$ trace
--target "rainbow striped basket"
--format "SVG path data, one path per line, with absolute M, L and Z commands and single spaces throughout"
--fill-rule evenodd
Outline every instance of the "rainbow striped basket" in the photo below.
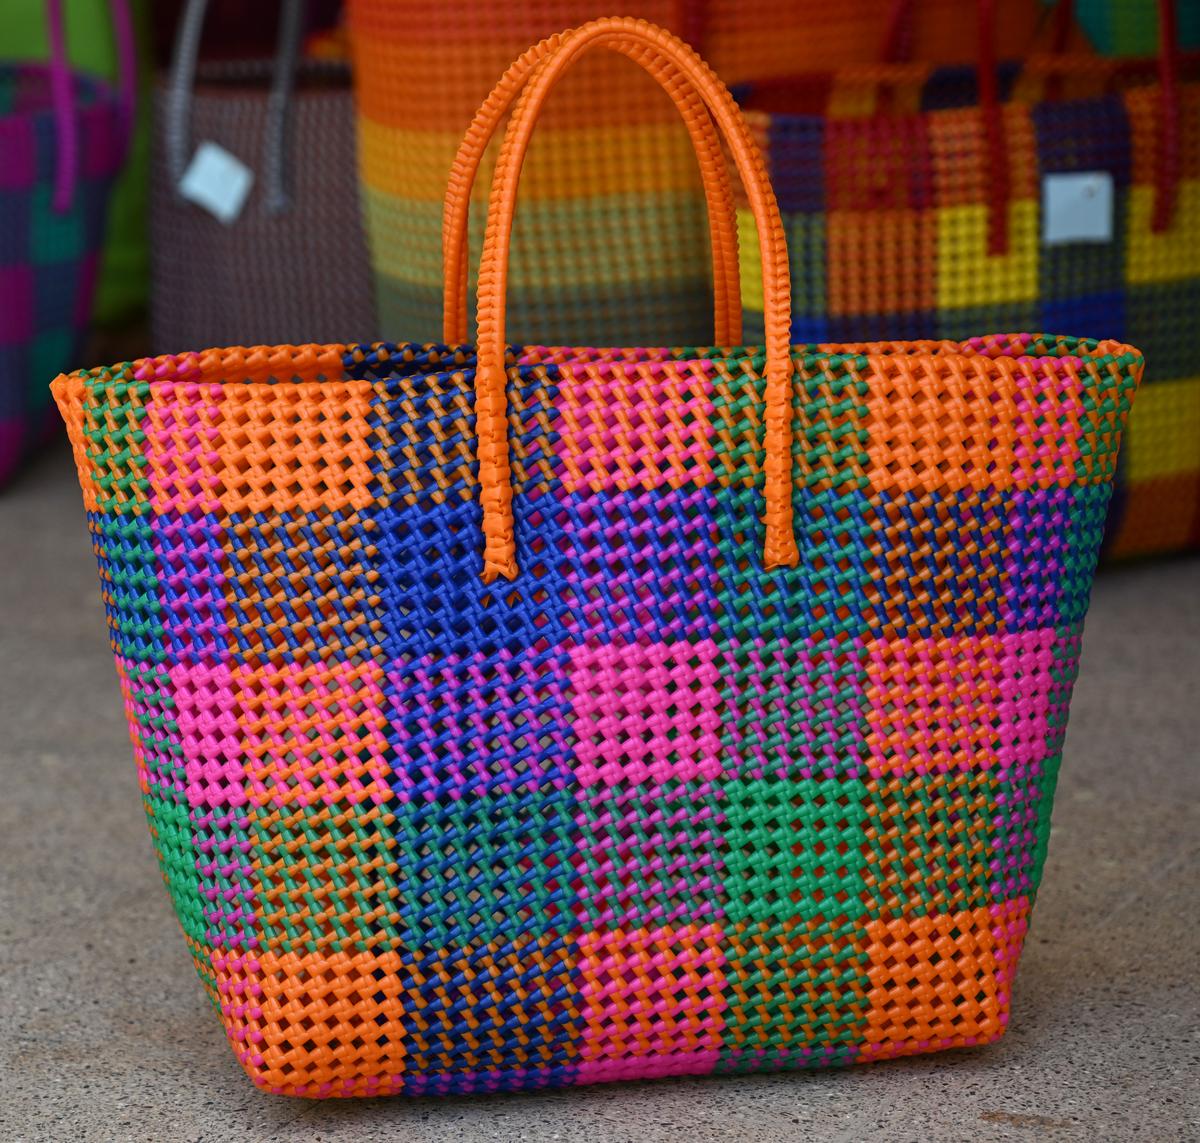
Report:
M 680 40 L 640 20 L 604 19 L 546 40 L 520 58 L 479 112 L 454 165 L 445 218 L 445 343 L 236 348 L 160 357 L 58 377 L 53 391 L 71 432 L 151 833 L 193 957 L 238 1058 L 258 1086 L 300 1097 L 475 1092 L 661 1076 L 823 1066 L 989 1042 L 1006 1030 L 1015 971 L 1042 868 L 1084 616 L 1125 419 L 1143 364 L 1138 352 L 1118 343 L 1029 334 L 906 344 L 790 346 L 790 283 L 783 227 L 757 146 L 725 87 Z M 585 349 L 504 344 L 504 293 L 518 176 L 539 110 L 562 73 L 595 46 L 629 56 L 669 90 L 697 145 L 713 212 L 717 347 Z M 764 346 L 742 348 L 734 203 L 716 129 L 725 137 L 756 219 L 766 313 Z M 490 134 L 515 100 L 492 185 L 480 280 L 477 345 L 465 344 L 467 203 Z
M 508 313 L 508 336 L 524 342 L 549 336 L 577 345 L 694 344 L 710 336 L 711 278 L 704 243 L 704 200 L 688 138 L 680 131 L 669 99 L 635 70 L 605 56 L 587 60 L 570 76 L 547 114 L 526 166 L 523 211 L 515 233 Z M 441 335 L 440 215 L 444 181 L 466 124 L 498 75 L 531 41 L 612 11 L 603 0 L 540 0 L 535 4 L 485 0 L 348 0 L 354 62 L 363 207 L 375 278 L 380 327 L 386 337 L 431 341 Z M 884 31 L 877 0 L 844 0 L 833 6 L 812 0 L 639 0 L 637 12 L 696 44 L 731 83 L 797 70 L 875 56 Z M 973 15 L 960 0 L 924 0 L 912 19 L 913 49 L 927 59 L 957 59 Z M 1011 52 L 1029 42 L 1041 0 L 1008 0 L 1000 47 Z M 450 50 L 454 64 L 431 72 L 413 59 L 443 59 Z M 482 210 L 471 234 L 476 254 L 483 234 Z

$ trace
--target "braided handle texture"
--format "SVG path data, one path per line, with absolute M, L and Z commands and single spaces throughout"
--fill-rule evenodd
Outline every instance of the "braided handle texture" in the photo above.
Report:
M 726 346 L 742 343 L 742 319 L 736 211 L 726 160 L 706 104 L 671 59 L 643 41 L 614 33 L 594 43 L 626 55 L 650 73 L 674 101 L 687 127 L 700 168 L 708 215 L 714 284 L 714 344 Z M 481 106 L 459 148 L 451 170 L 443 213 L 443 339 L 450 345 L 468 341 L 468 265 L 470 196 L 485 152 L 504 117 L 539 66 L 561 48 L 566 32 L 550 36 L 524 53 L 510 67 Z
M 558 49 L 541 62 L 520 96 L 506 132 L 491 187 L 478 291 L 478 356 L 475 406 L 484 537 L 484 582 L 517 576 L 507 429 L 505 340 L 506 292 L 510 243 L 521 169 L 540 112 L 553 86 L 572 64 L 596 44 L 617 37 L 645 44 L 673 63 L 699 94 L 728 144 L 756 222 L 764 279 L 766 348 L 765 485 L 765 567 L 795 566 L 800 558 L 792 529 L 790 282 L 784 229 L 759 148 L 730 93 L 700 57 L 678 38 L 652 24 L 630 18 L 606 18 L 590 22 L 565 35 Z

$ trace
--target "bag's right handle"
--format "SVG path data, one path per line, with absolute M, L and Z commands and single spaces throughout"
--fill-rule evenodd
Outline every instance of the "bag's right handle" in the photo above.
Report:
M 263 159 L 265 207 L 269 213 L 277 213 L 287 208 L 289 201 L 286 185 L 286 158 L 289 115 L 304 25 L 304 0 L 283 0 L 268 106 Z M 184 176 L 188 162 L 192 96 L 208 0 L 188 0 L 178 27 L 168 86 L 165 137 L 167 165 L 172 182 L 177 188 Z
M 739 345 L 742 341 L 742 316 L 736 211 L 726 160 L 706 105 L 672 61 L 639 40 L 615 36 L 598 43 L 639 63 L 668 92 L 683 116 L 699 163 L 706 200 L 712 258 L 714 301 L 714 345 Z M 549 37 L 525 52 L 506 72 L 479 109 L 460 146 L 451 169 L 443 214 L 443 339 L 451 346 L 468 340 L 468 223 L 471 192 L 484 154 L 501 121 L 541 63 L 561 47 L 565 32 Z
M 560 76 L 594 44 L 615 37 L 638 39 L 667 57 L 700 94 L 728 144 L 756 222 L 764 279 L 766 342 L 764 460 L 765 531 L 764 562 L 767 569 L 798 564 L 799 554 L 793 531 L 792 486 L 792 363 L 790 349 L 790 279 L 785 235 L 777 203 L 760 152 L 746 122 L 728 90 L 694 51 L 673 35 L 644 21 L 617 17 L 596 20 L 568 33 L 558 51 L 543 61 L 521 95 L 506 132 L 491 187 L 479 282 L 475 417 L 478 436 L 477 452 L 484 535 L 483 580 L 514 579 L 517 572 L 508 443 L 505 343 L 506 292 L 510 245 L 521 167 L 543 104 Z

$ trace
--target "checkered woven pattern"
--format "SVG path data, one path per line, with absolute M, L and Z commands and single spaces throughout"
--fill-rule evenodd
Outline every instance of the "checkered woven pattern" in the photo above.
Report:
M 48 69 L 41 65 L 0 65 L 0 482 L 4 481 L 56 423 L 45 379 L 78 362 L 89 320 L 110 190 L 124 154 L 120 108 L 116 90 L 100 82 L 74 76 L 75 113 L 81 150 L 79 172 L 70 208 L 59 213 L 53 205 L 57 145 Z
M 151 359 L 59 377 L 53 390 L 71 432 L 151 833 L 194 960 L 240 1061 L 260 1087 L 306 1097 L 494 1091 L 634 1078 L 843 1064 L 989 1042 L 1006 1030 L 1012 984 L 1042 866 L 1084 616 L 1124 424 L 1143 359 L 1117 343 L 1023 335 L 955 343 L 798 347 L 793 354 L 793 497 L 799 566 L 762 570 L 764 357 L 758 349 L 510 350 L 510 434 L 520 575 L 484 585 L 473 406 L 474 348 L 409 344 L 234 349 Z
M 867 338 L 965 337 L 992 328 L 1050 328 L 1129 340 L 1146 352 L 1147 382 L 1130 425 L 1106 536 L 1106 552 L 1117 558 L 1200 546 L 1200 360 L 1196 353 L 1196 314 L 1200 298 L 1200 69 L 1192 56 L 1179 90 L 1180 165 L 1170 227 L 1158 234 L 1152 227 L 1162 96 L 1152 62 L 1125 70 L 1095 59 L 1067 74 L 1062 99 L 1040 100 L 1043 80 L 1029 76 L 1003 107 L 1003 135 L 1009 163 L 1008 248 L 1001 256 L 989 252 L 989 199 L 996 175 L 977 98 L 974 69 L 899 72 L 884 96 L 879 72 L 762 85 L 740 93 L 768 157 L 787 228 L 792 267 L 794 340 L 819 342 Z M 1112 241 L 1045 245 L 1042 224 L 1042 177 L 1065 172 L 1106 172 L 1115 188 Z M 742 242 L 748 337 L 761 336 L 762 292 L 753 241 Z M 892 114 L 877 115 L 881 98 L 890 99 Z M 741 213 L 745 231 L 753 234 L 749 212 Z
M 603 53 L 586 61 L 565 80 L 548 107 L 524 170 L 508 297 L 508 332 L 513 340 L 546 339 L 580 345 L 672 344 L 710 338 L 712 305 L 704 203 L 691 146 L 672 105 L 656 85 L 625 59 Z M 381 330 L 386 338 L 441 338 L 441 209 L 445 180 L 465 126 L 505 67 L 534 40 L 614 10 L 605 0 L 404 0 L 348 0 L 355 70 L 360 173 Z M 879 58 L 886 24 L 878 0 L 842 0 L 833 6 L 810 0 L 638 0 L 636 14 L 684 35 L 730 83 L 850 60 Z M 973 27 L 974 5 L 960 0 L 922 0 L 914 17 L 914 50 L 927 60 L 958 59 Z M 999 51 L 1019 52 L 1032 40 L 1040 9 L 1039 0 L 1006 0 L 1005 20 L 998 30 Z M 473 219 L 472 268 L 477 262 L 485 211 L 482 197 Z M 442 58 L 452 45 L 455 65 L 432 72 L 417 62 Z

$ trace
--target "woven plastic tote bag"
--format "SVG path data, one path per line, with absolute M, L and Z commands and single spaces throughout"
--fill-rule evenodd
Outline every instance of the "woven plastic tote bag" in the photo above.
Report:
M 763 143 L 780 201 L 792 259 L 794 339 L 961 337 L 984 328 L 1067 328 L 1079 334 L 1127 338 L 1146 351 L 1147 383 L 1132 419 L 1108 525 L 1105 550 L 1115 557 L 1167 552 L 1200 546 L 1200 373 L 1195 354 L 1200 293 L 1200 57 L 1176 51 L 1173 2 L 1162 0 L 1162 52 L 1154 60 L 1114 61 L 1064 54 L 1032 57 L 1019 69 L 995 66 L 990 38 L 991 2 L 986 0 L 980 69 L 874 68 L 751 86 L 738 92 L 756 135 Z M 761 331 L 762 297 L 752 250 L 744 265 L 748 329 Z M 1069 26 L 1070 4 L 1059 7 L 1060 32 Z
M 276 346 L 160 357 L 58 377 L 53 390 L 71 430 L 151 831 L 196 964 L 241 1063 L 260 1087 L 302 1096 L 475 1092 L 648 1077 L 840 1064 L 988 1042 L 1005 1031 L 1015 970 L 1041 871 L 1084 615 L 1123 424 L 1143 361 L 1119 343 L 1034 335 L 904 344 L 789 346 L 789 273 L 782 225 L 760 155 L 726 88 L 683 42 L 639 20 L 603 19 L 545 41 L 519 59 L 480 111 L 455 161 L 446 206 L 445 344 Z M 696 143 L 713 212 L 717 347 L 580 349 L 504 345 L 508 250 L 522 160 L 544 100 L 573 62 L 598 46 L 629 56 L 671 92 Z M 767 308 L 766 347 L 741 347 L 733 199 L 716 129 L 725 137 L 756 217 Z M 519 92 L 491 183 L 475 345 L 466 345 L 466 207 L 486 142 Z
M 48 63 L 0 63 L 0 483 L 9 479 L 33 448 L 43 441 L 58 422 L 44 384 L 44 377 L 78 364 L 89 324 L 111 188 L 127 153 L 135 90 L 132 25 L 125 0 L 112 0 L 111 9 L 117 34 L 121 79 L 118 85 L 74 73 L 67 62 L 66 39 L 61 0 L 48 0 L 46 7 L 52 54 Z
M 149 187 L 149 101 L 141 97 L 145 67 L 134 59 L 136 108 L 126 160 L 112 190 L 102 252 L 92 307 L 92 321 L 101 328 L 138 320 L 145 311 L 149 281 L 147 210 Z M 120 34 L 115 34 L 108 0 L 69 0 L 67 10 L 70 30 L 67 58 L 74 72 L 113 77 L 117 87 L 124 81 Z M 10 59 L 50 61 L 51 39 L 40 17 L 46 0 L 6 0 L 0 7 L 0 54 Z M 133 48 L 148 40 L 150 0 L 127 0 L 133 27 Z M 50 404 L 37 375 L 38 396 L 46 407 Z M 55 425 L 59 420 L 52 410 L 47 410 Z
M 704 201 L 690 147 L 670 103 L 650 80 L 606 55 L 586 60 L 565 81 L 530 152 L 523 186 L 525 202 L 514 236 L 508 317 L 510 338 L 524 341 L 552 336 L 572 345 L 695 343 L 710 336 L 711 274 L 705 247 Z M 501 71 L 534 40 L 611 11 L 603 0 L 539 0 L 535 5 L 492 0 L 348 0 L 355 70 L 361 182 L 382 333 L 387 337 L 428 340 L 441 336 L 441 206 L 445 180 L 463 129 Z M 884 29 L 876 0 L 847 0 L 831 9 L 808 0 L 641 0 L 637 13 L 697 44 L 732 83 L 843 59 L 876 58 Z M 912 19 L 916 51 L 955 53 L 971 26 L 960 0 L 931 0 Z M 1035 25 L 1038 0 L 1009 0 L 1003 44 L 1023 45 Z M 455 64 L 432 74 L 413 59 L 441 57 L 452 50 Z M 483 233 L 482 208 L 472 230 L 475 266 Z
M 157 92 L 151 207 L 152 265 L 152 334 L 155 348 L 226 345 L 253 340 L 288 341 L 333 339 L 358 329 L 364 339 L 377 336 L 370 268 L 354 178 L 355 156 L 353 99 L 348 66 L 335 60 L 299 59 L 304 20 L 304 0 L 285 0 L 280 6 L 279 41 L 275 59 L 197 62 L 206 7 L 204 0 L 188 0 L 179 23 L 171 74 Z M 178 193 L 197 147 L 214 143 L 252 170 L 254 182 L 235 218 L 225 221 Z

